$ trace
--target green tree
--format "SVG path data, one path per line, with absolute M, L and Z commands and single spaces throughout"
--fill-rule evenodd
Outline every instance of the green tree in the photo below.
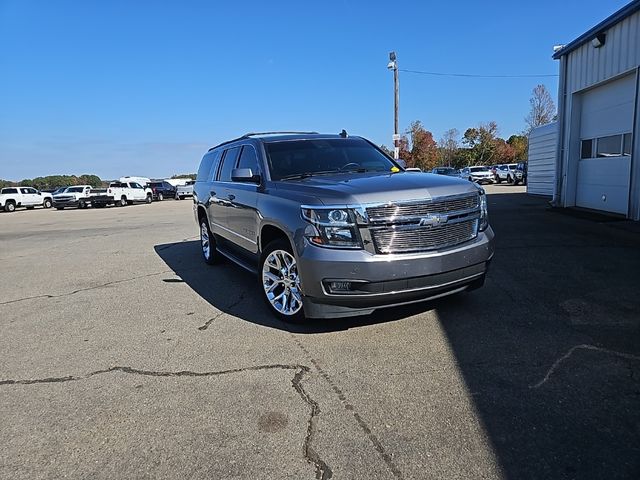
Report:
M 172 176 L 171 179 L 188 179 L 195 180 L 195 179 L 197 175 L 196 173 L 191 173 L 193 174 L 177 174 Z
M 496 141 L 498 130 L 496 122 L 492 121 L 474 128 L 470 128 L 466 130 L 463 136 L 462 143 L 472 150 L 472 159 L 470 164 L 483 165 L 490 164 L 496 155 Z
M 439 164 L 443 165 L 450 166 L 454 163 L 459 147 L 458 138 L 459 140 L 459 131 L 454 128 L 446 131 L 444 133 L 438 144 L 439 150 Z
M 507 141 L 507 143 L 513 147 L 514 151 L 514 159 L 517 161 L 526 161 L 528 157 L 528 137 L 524 135 L 511 135 Z

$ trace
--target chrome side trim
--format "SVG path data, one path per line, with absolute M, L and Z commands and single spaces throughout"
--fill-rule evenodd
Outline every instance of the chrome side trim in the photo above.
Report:
M 209 221 L 211 225 L 221 229 L 232 234 L 249 242 L 257 246 L 257 242 L 228 228 L 216 223 L 212 221 Z

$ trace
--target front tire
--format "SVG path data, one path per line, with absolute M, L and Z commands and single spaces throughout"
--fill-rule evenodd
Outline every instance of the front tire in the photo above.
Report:
M 157 200 L 159 201 L 163 201 L 164 198 L 162 193 L 158 193 L 157 196 Z
M 288 323 L 299 323 L 305 320 L 300 282 L 300 278 L 297 267 L 297 263 L 290 244 L 286 239 L 278 239 L 268 244 L 261 257 L 259 274 L 260 286 L 264 300 L 273 314 L 281 320 Z
M 152 203 L 152 195 L 150 194 L 148 195 L 147 195 L 146 199 L 146 203 L 148 204 Z M 159 196 L 159 200 L 162 200 L 161 196 L 160 198 Z

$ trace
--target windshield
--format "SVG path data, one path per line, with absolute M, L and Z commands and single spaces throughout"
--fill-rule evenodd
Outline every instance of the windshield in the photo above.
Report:
M 313 139 L 265 143 L 271 179 L 275 180 L 327 173 L 344 172 L 386 172 L 399 171 L 398 167 L 389 159 L 365 140 L 354 138 L 348 139 Z
M 472 172 L 484 172 L 488 171 L 488 168 L 486 167 L 471 167 L 470 170 Z

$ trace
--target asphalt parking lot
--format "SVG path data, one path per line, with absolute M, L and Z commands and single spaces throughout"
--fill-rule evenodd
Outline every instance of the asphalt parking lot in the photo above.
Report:
M 274 320 L 260 301 L 257 280 L 231 264 L 209 267 L 201 261 L 190 201 L 171 201 L 102 210 L 24 211 L 0 215 L 0 477 L 16 479 L 53 478 L 220 478 L 282 479 L 543 478 L 640 478 L 640 234 L 636 224 L 547 210 L 545 200 L 525 195 L 523 187 L 488 186 L 490 215 L 497 240 L 496 254 L 484 289 L 407 308 L 383 311 L 368 317 L 291 326 Z

